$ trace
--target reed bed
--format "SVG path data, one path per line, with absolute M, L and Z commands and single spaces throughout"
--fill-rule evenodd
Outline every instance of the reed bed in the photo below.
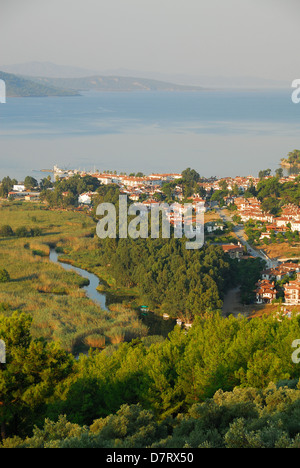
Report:
M 78 267 L 78 259 L 83 261 L 81 267 L 88 270 L 90 261 L 90 271 L 97 274 L 97 267 L 95 267 L 95 242 L 89 235 L 96 224 L 84 213 L 46 210 L 42 207 L 25 203 L 0 206 L 0 225 L 10 225 L 14 230 L 21 226 L 32 227 L 40 227 L 42 234 L 35 238 L 0 238 L 0 268 L 4 268 L 10 273 L 11 281 L 0 285 L 0 311 L 9 315 L 15 309 L 31 314 L 33 318 L 32 329 L 33 337 L 59 342 L 64 349 L 74 353 L 93 347 L 101 349 L 109 344 L 116 345 L 134 338 L 147 336 L 148 329 L 139 320 L 136 312 L 119 304 L 112 307 L 110 312 L 104 311 L 87 297 L 83 288 L 87 281 L 73 271 L 66 271 L 59 265 L 49 261 L 50 246 L 57 246 L 67 253 L 69 260 L 75 259 Z
M 89 335 L 84 339 L 84 343 L 87 347 L 92 348 L 96 348 L 101 349 L 105 348 L 106 344 L 106 337 L 103 335 L 98 334 L 94 333 L 94 334 Z

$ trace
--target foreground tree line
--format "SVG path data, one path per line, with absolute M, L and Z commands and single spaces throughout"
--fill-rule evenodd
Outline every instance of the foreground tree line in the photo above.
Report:
M 292 342 L 300 337 L 300 320 L 297 316 L 290 320 L 267 317 L 261 319 L 223 318 L 218 314 L 210 314 L 197 320 L 187 333 L 177 326 L 165 341 L 160 337 L 148 337 L 95 352 L 76 360 L 56 344 L 32 339 L 30 334 L 31 320 L 30 316 L 16 312 L 9 317 L 2 315 L 0 319 L 0 336 L 6 342 L 7 362 L 0 368 L 0 417 L 3 447 L 136 447 L 194 448 L 201 447 L 300 447 L 300 385 L 300 364 L 295 364 L 291 358 L 293 351 Z

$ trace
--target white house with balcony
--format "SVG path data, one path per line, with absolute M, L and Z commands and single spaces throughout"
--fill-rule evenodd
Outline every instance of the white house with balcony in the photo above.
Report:
M 80 194 L 78 198 L 78 202 L 79 204 L 90 205 L 92 202 L 92 197 L 97 193 L 93 192 L 89 192 L 81 194 Z

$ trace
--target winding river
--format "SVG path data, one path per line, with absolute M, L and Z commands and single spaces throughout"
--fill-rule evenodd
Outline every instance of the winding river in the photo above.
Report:
M 99 286 L 100 282 L 99 278 L 95 275 L 87 271 L 67 263 L 59 261 L 59 255 L 55 249 L 50 249 L 50 253 L 49 260 L 54 263 L 58 264 L 66 270 L 69 271 L 74 271 L 82 277 L 89 280 L 89 285 L 82 287 L 86 292 L 87 297 L 99 305 L 100 305 L 101 309 L 109 312 L 109 304 L 116 303 L 122 303 L 125 298 L 122 296 L 113 295 L 108 293 L 98 291 L 97 288 Z M 160 335 L 166 337 L 173 330 L 176 323 L 174 319 L 165 320 L 161 317 L 150 312 L 146 315 L 140 314 L 140 318 L 142 321 L 149 329 L 148 335 Z
M 80 268 L 74 266 L 70 264 L 59 261 L 59 254 L 54 250 L 56 249 L 51 249 L 49 258 L 53 263 L 57 263 L 62 266 L 65 270 L 70 271 L 74 271 L 84 278 L 89 280 L 89 285 L 82 288 L 86 291 L 87 296 L 94 302 L 100 305 L 103 310 L 109 311 L 109 310 L 106 304 L 106 294 L 99 292 L 97 289 L 100 283 L 99 278 L 95 275 Z

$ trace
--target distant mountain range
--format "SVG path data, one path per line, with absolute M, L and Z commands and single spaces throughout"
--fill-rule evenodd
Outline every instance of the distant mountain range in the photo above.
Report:
M 113 92 L 118 91 L 202 91 L 202 88 L 198 87 L 178 85 L 161 81 L 155 80 L 131 77 L 109 76 L 94 76 L 70 78 L 63 78 L 24 76 L 0 71 L 0 78 L 6 82 L 7 97 L 14 97 L 74 96 L 79 95 L 81 91 L 87 91 L 91 90 L 104 92 L 109 91 Z
M 209 89 L 220 89 L 224 88 L 231 89 L 256 88 L 281 88 L 289 86 L 289 83 L 252 77 L 238 77 L 234 78 L 226 77 L 189 77 L 185 75 L 171 75 L 150 73 L 148 77 L 143 73 L 120 69 L 114 74 L 107 71 L 102 74 L 82 68 L 56 65 L 49 62 L 30 62 L 30 63 L 0 67 L 0 79 L 5 80 L 8 97 L 77 96 L 83 91 L 93 90 L 94 91 L 109 92 L 124 91 L 122 92 L 139 91 L 201 91 Z M 166 79 L 158 79 L 154 77 L 160 77 Z M 172 76 L 176 84 L 171 80 Z
M 38 84 L 68 90 L 85 91 L 90 90 L 106 92 L 123 91 L 123 92 L 132 91 L 202 91 L 203 88 L 196 86 L 189 86 L 179 85 L 172 83 L 150 79 L 132 77 L 110 76 L 98 76 L 100 75 L 81 78 L 60 78 L 30 77 L 31 80 Z
M 143 72 L 135 70 L 121 69 L 122 68 L 115 70 L 105 70 L 102 74 L 106 76 L 110 75 L 127 76 L 135 76 L 141 78 L 156 79 L 156 80 L 172 82 L 181 85 L 202 87 L 210 89 L 271 89 L 290 88 L 291 84 L 288 78 L 286 81 L 272 78 L 264 78 L 253 76 L 223 76 L 222 74 L 213 76 L 214 75 L 193 75 L 185 73 L 176 74 L 153 72 Z
M 131 70 L 122 68 L 109 70 L 103 70 L 89 69 L 71 66 L 59 65 L 49 62 L 30 62 L 26 63 L 6 66 L 0 66 L 0 70 L 4 72 L 20 75 L 30 78 L 35 77 L 64 78 L 82 78 L 98 76 L 104 77 L 122 77 L 151 80 L 159 81 L 165 83 L 176 83 L 176 85 L 198 87 L 225 89 L 274 88 L 290 88 L 289 78 L 285 81 L 274 78 L 263 78 L 255 76 L 222 76 L 222 70 L 219 75 L 211 76 L 203 74 L 196 75 L 184 72 L 178 73 L 146 72 L 138 70 Z

